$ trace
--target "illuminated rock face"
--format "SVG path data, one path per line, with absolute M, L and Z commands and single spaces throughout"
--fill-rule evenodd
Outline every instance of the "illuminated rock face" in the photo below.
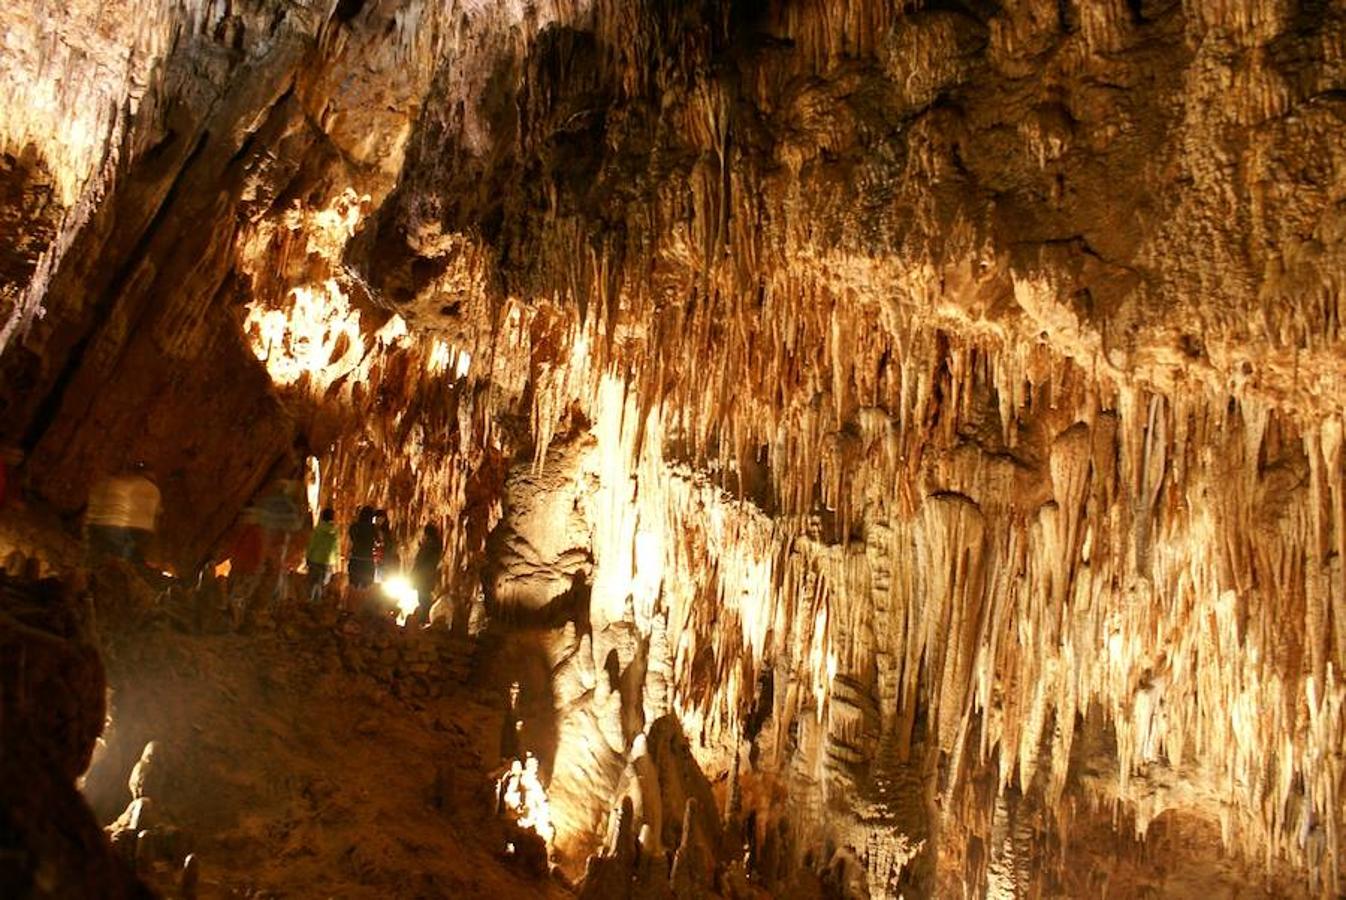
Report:
M 856 848 L 870 893 L 1132 890 L 1149 878 L 1134 853 L 1134 834 L 1205 835 L 1172 859 L 1189 870 L 1216 858 L 1213 833 L 1252 868 L 1209 870 L 1212 883 L 1268 868 L 1296 890 L 1337 891 L 1346 624 L 1342 306 L 1346 16 L 1331 3 L 1209 2 L 709 3 L 689 9 L 607 0 L 544 4 L 375 2 L 285 5 L 257 0 L 227 12 L 165 4 L 141 33 L 97 32 L 129 62 L 97 83 L 107 97 L 140 96 L 136 110 L 92 156 L 20 116 L 5 139 L 35 147 L 5 170 L 5 214 L 31 237 L 2 248 L 6 433 L 30 444 L 34 485 L 73 512 L 108 452 L 158 457 L 176 557 L 196 560 L 302 432 L 343 510 L 366 499 L 445 522 L 459 590 L 481 583 L 490 603 L 536 613 L 584 580 L 586 616 L 553 635 L 561 741 L 550 791 L 558 846 L 583 852 L 624 796 L 633 810 L 607 843 L 619 857 L 648 821 L 637 737 L 672 712 L 708 773 L 732 774 L 734 815 L 753 824 L 758 864 L 786 874 L 831 843 Z M 33 196 L 47 183 L 64 210 L 110 165 L 90 213 L 61 227 Z M 647 838 L 669 851 L 683 810 L 663 803 Z M 26 27 L 90 29 L 76 3 L 61 24 L 9 12 Z M 826 874 L 837 885 L 855 881 L 844 852 Z M 38 71 L 14 54 L 3 72 Z

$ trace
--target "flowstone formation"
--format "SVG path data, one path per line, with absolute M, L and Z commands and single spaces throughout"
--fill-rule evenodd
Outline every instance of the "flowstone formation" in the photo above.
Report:
M 1346 265 L 1346 10 L 1321 0 L 1164 0 L 553 2 L 163 2 L 131 20 L 106 3 L 24 4 L 4 10 L 3 244 L 0 248 L 0 428 L 28 448 L 30 486 L 72 516 L 98 474 L 147 456 L 164 476 L 168 554 L 182 568 L 196 564 L 270 472 L 310 455 L 342 511 L 367 500 L 444 523 L 460 610 L 479 588 L 492 617 L 533 633 L 549 658 L 558 744 L 544 759 L 561 868 L 621 890 L 730 893 L 783 886 L 885 896 L 1164 893 L 1259 883 L 1275 893 L 1339 894 L 1346 602 L 1346 462 L 1343 458 L 1342 274 Z M 669 787 L 679 739 L 712 792 Z

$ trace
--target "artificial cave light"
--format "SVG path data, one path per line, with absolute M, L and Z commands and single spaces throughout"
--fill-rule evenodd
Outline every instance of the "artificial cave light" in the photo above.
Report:
M 447 369 L 450 361 L 450 349 L 448 343 L 440 339 L 433 341 L 431 352 L 426 361 L 427 370 L 434 375 Z
M 579 366 L 584 364 L 587 360 L 589 356 L 589 336 L 587 331 L 583 330 L 579 330 L 576 334 L 573 340 L 570 356 L 570 361 L 573 366 Z
M 312 515 L 312 521 L 315 526 L 318 522 L 321 514 L 321 468 L 319 460 L 316 456 L 309 456 L 306 461 L 305 470 L 305 495 L 308 502 L 308 507 Z
M 408 620 L 418 609 L 420 601 L 418 592 L 408 579 L 402 576 L 394 576 L 385 580 L 381 584 L 381 592 L 392 604 L 397 614 L 397 622 L 398 626 L 404 626 Z
M 432 342 L 430 352 L 426 359 L 426 369 L 432 374 L 439 374 L 452 369 L 454 377 L 458 379 L 464 378 L 469 374 L 471 365 L 471 356 L 470 352 L 452 346 L 446 341 L 437 338 Z

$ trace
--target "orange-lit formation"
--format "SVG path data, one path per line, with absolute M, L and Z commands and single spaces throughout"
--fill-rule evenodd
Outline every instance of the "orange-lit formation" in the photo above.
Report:
M 0 548 L 109 592 L 138 589 L 84 572 L 66 545 L 99 480 L 148 462 L 163 492 L 160 571 L 239 577 L 226 546 L 253 502 L 279 479 L 301 485 L 308 527 L 331 505 L 341 541 L 362 506 L 390 510 L 402 554 L 381 573 L 371 620 L 315 604 L 312 641 L 278 618 L 272 632 L 403 702 L 501 802 L 498 818 L 546 843 L 545 889 L 585 896 L 1078 896 L 1217 893 L 1259 884 L 1276 896 L 1342 893 L 1346 731 L 1346 345 L 1343 341 L 1346 9 L 1309 0 L 713 1 L 694 3 L 347 0 L 332 4 L 157 2 L 134 14 L 123 3 L 77 0 L 59 10 L 28 1 L 0 15 L 0 440 L 21 450 L 29 519 L 0 520 Z M 442 533 L 443 562 L 430 590 L 411 571 L 424 525 Z M 431 888 L 375 879 L 372 858 L 340 870 L 389 896 Z M 420 732 L 372 713 L 351 727 L 412 742 Z M 512 695 L 495 755 L 499 688 L 525 682 L 526 718 Z M 430 806 L 451 809 L 468 792 L 440 770 Z M 337 802 L 309 783 L 312 806 Z
M 530 754 L 523 760 L 515 760 L 506 774 L 502 776 L 501 791 L 506 809 L 520 827 L 533 832 L 550 844 L 554 837 L 554 830 L 551 825 L 547 796 L 539 775 L 538 760 Z

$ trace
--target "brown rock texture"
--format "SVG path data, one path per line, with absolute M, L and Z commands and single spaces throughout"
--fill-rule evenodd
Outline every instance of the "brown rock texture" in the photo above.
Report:
M 103 724 L 105 678 L 98 650 L 87 634 L 87 624 L 78 604 L 53 581 L 40 582 L 35 588 L 0 576 L 0 751 L 0 888 L 6 896 L 44 898 L 100 896 L 111 898 L 136 898 L 152 896 L 114 854 L 75 784 L 88 765 Z
M 20 5 L 0 18 L 9 35 L 70 35 L 119 59 L 7 51 L 0 72 L 15 110 L 46 89 L 59 110 L 87 112 L 73 84 L 98 92 L 85 153 L 39 115 L 6 119 L 0 242 L 0 433 L 25 444 L 29 486 L 73 518 L 97 475 L 149 456 L 165 489 L 167 555 L 182 568 L 199 562 L 266 477 L 311 451 L 342 514 L 366 501 L 445 523 L 456 591 L 481 586 L 496 611 L 548 609 L 582 568 L 589 600 L 585 614 L 553 634 L 558 703 L 558 845 L 588 846 L 628 792 L 637 736 L 671 713 L 761 851 L 851 885 L 858 859 L 870 893 L 1186 890 L 1134 861 L 1149 827 L 1194 838 L 1172 858 L 1224 885 L 1261 874 L 1276 890 L 1339 893 L 1346 607 L 1346 462 L 1343 458 L 1342 276 L 1346 263 L 1346 11 L 1322 0 L 1023 0 L 454 3 L 159 3 L 133 28 L 107 4 Z M 645 825 L 635 805 L 612 818 L 620 856 Z

